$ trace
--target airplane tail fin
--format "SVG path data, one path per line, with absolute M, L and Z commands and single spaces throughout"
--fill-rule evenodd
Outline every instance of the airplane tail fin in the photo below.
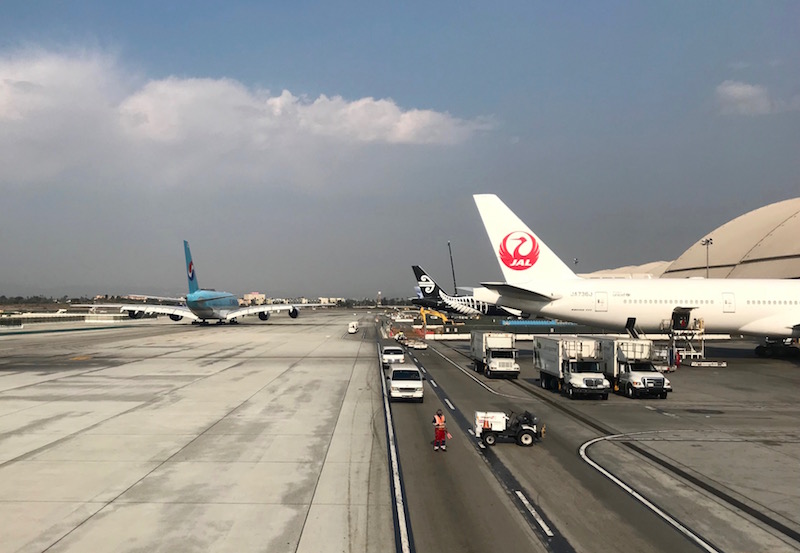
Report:
M 185 252 L 186 266 L 188 281 L 189 293 L 196 292 L 199 288 L 198 281 L 196 277 L 195 270 L 188 242 L 184 239 L 184 248 Z
M 522 222 L 516 214 L 494 194 L 475 194 L 474 199 L 507 284 L 529 282 L 536 279 L 573 279 L 577 278 L 573 271 L 540 240 L 526 224 Z
M 441 290 L 437 283 L 419 266 L 414 265 L 413 268 L 418 284 L 420 290 L 423 298 L 440 300 L 441 298 L 440 294 Z

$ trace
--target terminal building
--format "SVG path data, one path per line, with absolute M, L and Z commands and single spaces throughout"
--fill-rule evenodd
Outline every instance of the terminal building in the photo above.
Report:
M 800 234 L 800 197 L 764 206 L 740 216 L 707 233 L 673 262 L 660 261 L 639 266 L 600 271 L 582 276 L 590 278 L 679 278 L 700 277 L 723 278 L 800 278 L 800 241 L 796 240 Z

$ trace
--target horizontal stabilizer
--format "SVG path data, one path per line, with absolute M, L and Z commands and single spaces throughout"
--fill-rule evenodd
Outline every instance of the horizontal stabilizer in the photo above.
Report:
M 561 298 L 561 296 L 556 294 L 544 294 L 502 282 L 486 282 L 481 284 L 486 288 L 495 292 L 505 297 L 512 297 L 526 300 L 546 302 L 550 302 Z

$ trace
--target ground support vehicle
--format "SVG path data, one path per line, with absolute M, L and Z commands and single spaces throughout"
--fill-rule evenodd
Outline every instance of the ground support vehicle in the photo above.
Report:
M 623 393 L 630 398 L 634 398 L 642 396 L 659 397 L 664 400 L 672 390 L 671 383 L 655 366 L 653 362 L 654 347 L 652 340 L 642 339 L 607 337 L 593 337 L 600 345 L 603 355 L 604 374 L 612 384 L 613 390 Z
M 398 367 L 392 368 L 390 372 L 386 377 L 388 381 L 388 388 L 390 400 L 402 399 L 413 400 L 422 403 L 424 399 L 423 395 L 424 391 L 423 382 L 425 379 L 421 372 L 418 368 L 409 366 L 410 367 Z
M 474 428 L 475 436 L 483 441 L 486 446 L 494 446 L 498 440 L 513 440 L 519 445 L 528 447 L 533 445 L 535 441 L 543 439 L 545 432 L 545 425 L 534 415 L 528 411 L 516 415 L 512 413 L 508 415 L 504 412 L 486 412 L 476 411 Z
M 381 353 L 383 367 L 386 368 L 394 364 L 405 363 L 405 354 L 403 349 L 398 346 L 384 346 Z
M 471 331 L 471 357 L 474 362 L 476 371 L 483 371 L 486 377 L 501 376 L 512 378 L 518 378 L 520 369 L 517 359 L 517 351 L 515 347 L 515 335 L 511 333 L 488 331 Z
M 540 381 L 542 388 L 559 390 L 572 399 L 581 396 L 599 397 L 607 401 L 611 386 L 603 374 L 601 364 L 603 360 L 599 342 L 591 338 L 570 335 L 555 337 L 535 337 L 534 342 L 534 367 L 540 371 Z
M 348 329 L 348 333 L 350 334 L 354 334 L 358 332 L 359 328 L 359 323 L 356 321 L 354 321 L 349 323 Z

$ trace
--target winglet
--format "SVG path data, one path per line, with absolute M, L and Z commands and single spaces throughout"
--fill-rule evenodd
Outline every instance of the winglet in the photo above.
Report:
M 550 249 L 523 221 L 494 194 L 476 194 L 474 199 L 501 269 L 507 283 L 523 283 L 535 280 L 553 280 L 578 278 L 570 268 L 559 258 Z
M 184 245 L 186 264 L 186 268 L 188 281 L 189 293 L 196 292 L 199 288 L 194 266 L 188 242 L 184 240 Z

